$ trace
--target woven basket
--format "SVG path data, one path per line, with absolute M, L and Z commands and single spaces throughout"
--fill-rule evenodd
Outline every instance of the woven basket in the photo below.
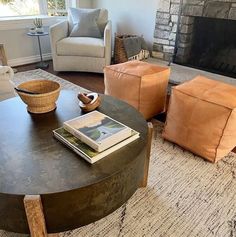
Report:
M 123 63 L 128 61 L 128 60 L 124 46 L 123 41 L 124 38 L 127 38 L 135 36 L 136 35 L 119 35 L 115 34 L 115 38 L 114 53 L 114 62 L 117 63 Z
M 132 60 L 140 60 L 147 59 L 149 56 L 150 55 L 148 50 L 142 49 L 141 50 L 138 54 L 128 58 L 126 52 L 124 45 L 124 39 L 131 37 L 135 37 L 138 35 L 116 35 L 115 33 L 115 39 L 114 56 L 114 63 L 118 64 L 119 63 L 123 63 Z
M 27 104 L 27 110 L 32 113 L 38 113 L 36 114 L 50 112 L 56 108 L 56 102 L 59 96 L 60 90 L 60 84 L 56 82 L 48 80 L 33 80 L 31 81 L 25 82 L 19 85 L 18 88 L 21 89 L 27 90 L 33 92 L 40 93 L 38 94 L 30 94 L 22 92 L 17 92 L 25 104 Z

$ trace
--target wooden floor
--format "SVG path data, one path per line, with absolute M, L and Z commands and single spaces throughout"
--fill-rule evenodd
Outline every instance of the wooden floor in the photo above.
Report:
M 103 74 L 96 73 L 78 72 L 55 72 L 53 69 L 52 61 L 49 61 L 49 68 L 44 71 L 46 71 L 62 78 L 73 83 L 89 90 L 100 93 L 104 93 L 104 78 Z M 36 64 L 31 64 L 27 65 L 16 67 L 18 71 L 19 72 L 31 70 L 35 69 Z

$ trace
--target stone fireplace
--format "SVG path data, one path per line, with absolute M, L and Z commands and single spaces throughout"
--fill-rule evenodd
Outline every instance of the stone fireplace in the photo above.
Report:
M 156 16 L 156 22 L 154 35 L 153 56 L 162 59 L 169 61 L 173 61 L 180 64 L 195 66 L 191 64 L 191 58 L 193 55 L 193 51 L 197 49 L 196 42 L 197 39 L 196 34 L 204 34 L 204 32 L 198 32 L 195 30 L 208 27 L 211 31 L 211 26 L 215 24 L 222 28 L 224 34 L 225 26 L 236 32 L 236 5 L 236 0 L 217 0 L 219 1 L 211 0 L 159 0 Z M 223 20 L 212 23 L 214 19 L 223 19 Z M 222 61 L 223 68 L 225 68 L 227 63 Z M 206 45 L 201 45 L 201 47 L 209 47 L 206 40 Z M 209 23 L 204 23 L 204 19 L 209 20 Z M 234 61 L 236 71 L 236 60 L 234 56 Z M 229 27 L 226 22 L 231 22 Z M 232 68 L 233 70 L 233 65 L 227 65 Z M 236 51 L 236 42 L 234 45 Z M 202 24 L 198 22 L 203 22 Z M 234 22 L 235 26 L 233 27 Z

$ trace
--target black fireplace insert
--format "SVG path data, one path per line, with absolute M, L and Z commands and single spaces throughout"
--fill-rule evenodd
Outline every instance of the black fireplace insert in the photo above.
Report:
M 191 35 L 191 42 L 189 48 L 189 52 L 183 56 L 186 58 L 182 61 L 175 57 L 175 62 L 178 63 L 216 73 L 236 78 L 236 21 L 232 20 L 220 19 L 201 17 L 195 17 L 193 28 Z

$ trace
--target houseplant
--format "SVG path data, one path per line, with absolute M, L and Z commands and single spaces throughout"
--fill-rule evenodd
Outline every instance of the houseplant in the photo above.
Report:
M 36 28 L 36 33 L 43 33 L 44 29 L 43 31 L 43 26 L 42 19 L 40 18 L 35 18 L 34 22 L 33 22 Z

